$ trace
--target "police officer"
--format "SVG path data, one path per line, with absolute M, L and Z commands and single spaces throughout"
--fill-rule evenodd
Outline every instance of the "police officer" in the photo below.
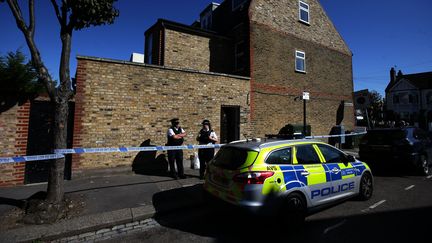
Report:
M 182 179 L 186 178 L 184 174 L 183 163 L 183 151 L 181 150 L 168 150 L 168 158 L 170 169 L 170 173 L 173 178 L 177 180 L 179 176 Z M 186 132 L 179 126 L 180 123 L 178 118 L 173 118 L 175 119 L 171 119 L 171 126 L 168 130 L 167 135 L 168 142 L 167 145 L 170 146 L 179 146 L 183 144 L 184 138 L 186 136 Z M 174 162 L 176 162 L 178 174 L 176 173 L 174 165 Z
M 205 119 L 202 123 L 202 128 L 199 132 L 197 139 L 200 145 L 207 144 L 214 144 L 219 141 L 218 140 L 216 133 L 211 129 L 211 125 L 209 120 Z M 208 148 L 204 149 L 199 149 L 198 151 L 198 155 L 200 163 L 200 179 L 204 179 L 204 174 L 206 167 L 207 163 L 214 157 L 214 152 L 215 152 L 214 148 Z

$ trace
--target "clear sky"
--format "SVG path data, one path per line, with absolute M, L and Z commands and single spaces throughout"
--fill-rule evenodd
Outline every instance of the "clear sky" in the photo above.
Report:
M 358 1 L 336 0 L 320 0 L 322 5 L 354 54 L 353 59 L 354 78 L 355 90 L 365 89 L 376 90 L 383 93 L 389 79 L 389 71 L 392 66 L 396 66 L 405 73 L 411 73 L 432 71 L 432 0 L 366 0 Z M 133 1 L 129 0 L 119 0 L 115 5 L 120 11 L 120 15 L 113 25 L 92 28 L 74 33 L 71 60 L 71 75 L 74 76 L 76 67 L 76 54 L 127 60 L 132 52 L 144 52 L 144 31 L 153 24 L 159 17 L 189 24 L 198 18 L 200 11 L 211 1 L 203 0 L 154 0 Z M 60 52 L 59 27 L 49 0 L 36 1 L 36 41 L 45 63 L 54 77 L 58 78 L 58 67 Z M 28 55 L 28 49 L 22 35 L 18 30 L 8 7 L 4 2 L 0 6 L 0 55 L 20 48 Z M 27 1 L 20 1 L 24 11 Z

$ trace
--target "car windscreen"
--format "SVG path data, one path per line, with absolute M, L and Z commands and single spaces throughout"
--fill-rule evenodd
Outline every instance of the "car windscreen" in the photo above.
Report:
M 255 160 L 258 154 L 258 152 L 250 150 L 240 148 L 232 147 L 222 147 L 217 153 L 212 161 L 212 164 L 218 167 L 229 169 L 233 170 L 242 167 L 246 167 L 251 165 Z
M 392 142 L 406 138 L 407 134 L 407 130 L 392 129 L 390 130 L 369 130 L 365 138 L 368 140 L 368 143 L 372 144 L 391 144 Z

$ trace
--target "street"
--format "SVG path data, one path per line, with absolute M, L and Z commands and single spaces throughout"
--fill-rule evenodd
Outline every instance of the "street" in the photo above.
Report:
M 353 199 L 314 214 L 308 217 L 304 226 L 301 230 L 294 231 L 285 227 L 283 220 L 276 217 L 270 218 L 259 217 L 241 212 L 232 207 L 217 207 L 206 205 L 193 206 L 162 215 L 156 216 L 157 226 L 134 233 L 122 235 L 105 242 L 252 242 L 276 240 L 284 242 L 431 242 L 432 238 L 429 234 L 429 222 L 432 217 L 432 176 L 425 177 L 417 176 L 405 176 L 396 174 L 389 175 L 374 176 L 375 187 L 373 197 L 367 201 L 357 201 Z M 153 203 L 156 209 L 168 199 L 172 201 L 182 200 L 182 194 L 189 196 L 193 193 L 201 193 L 201 186 L 192 186 L 161 192 L 153 197 Z

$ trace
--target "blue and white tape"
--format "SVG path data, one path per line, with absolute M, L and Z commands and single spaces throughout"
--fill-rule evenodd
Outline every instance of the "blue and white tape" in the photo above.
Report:
M 7 157 L 0 157 L 0 164 L 12 163 L 16 163 L 30 161 L 35 161 L 55 159 L 64 158 L 64 154 L 72 154 L 95 153 L 105 153 L 128 152 L 155 151 L 182 150 L 189 150 L 207 148 L 220 148 L 225 144 L 209 144 L 207 145 L 192 145 L 170 146 L 163 146 L 141 147 L 127 147 L 105 148 L 84 148 L 62 149 L 55 149 L 54 154 L 38 155 L 25 156 Z M 310 136 L 305 137 L 306 139 L 325 138 L 337 137 L 350 136 L 362 135 L 368 132 L 359 132 L 355 133 L 336 135 Z
M 53 152 L 61 154 L 71 154 L 94 153 L 101 153 L 124 152 L 129 152 L 152 151 L 157 151 L 180 150 L 188 150 L 206 148 L 220 148 L 224 144 L 209 144 L 207 145 L 192 145 L 170 146 L 163 146 L 141 147 L 129 147 L 107 148 L 85 148 L 63 149 L 58 149 Z
M 45 155 L 36 155 L 26 156 L 6 157 L 0 157 L 0 164 L 11 163 L 16 163 L 30 161 L 35 161 L 46 160 L 55 159 L 64 158 L 64 155 L 62 154 L 47 154 Z

